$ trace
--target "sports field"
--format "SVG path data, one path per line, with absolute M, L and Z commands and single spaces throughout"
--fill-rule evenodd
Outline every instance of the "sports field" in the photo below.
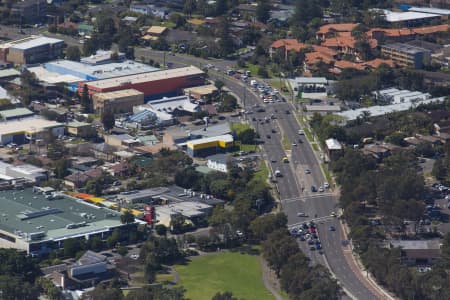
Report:
M 270 292 L 264 287 L 260 265 L 257 256 L 237 253 L 224 252 L 222 253 L 212 254 L 193 258 L 187 265 L 176 266 L 175 269 L 180 278 L 179 284 L 186 288 L 186 297 L 190 299 L 201 300 L 210 300 L 216 292 L 230 291 L 237 299 L 258 300 L 274 299 Z

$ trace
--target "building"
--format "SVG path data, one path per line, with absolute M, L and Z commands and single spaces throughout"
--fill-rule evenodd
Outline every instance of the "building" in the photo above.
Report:
M 206 157 L 207 161 L 207 167 L 213 170 L 226 173 L 229 171 L 228 168 L 228 164 L 232 161 L 230 157 L 224 154 L 218 154 Z
M 47 0 L 24 0 L 20 1 L 14 3 L 11 8 L 10 14 L 15 17 L 19 19 L 21 24 L 26 23 L 30 24 L 39 23 L 43 21 L 47 14 Z
M 446 24 L 443 24 L 441 25 L 427 26 L 423 27 L 409 28 L 372 28 L 366 33 L 369 38 L 375 39 L 379 41 L 398 42 L 402 42 L 414 39 L 417 37 L 424 36 L 447 31 L 450 25 Z
M 133 107 L 140 105 L 144 103 L 144 93 L 141 92 L 134 89 L 125 89 L 111 92 L 99 93 L 92 95 L 92 99 L 93 105 L 94 110 L 101 114 L 105 112 L 120 113 L 128 113 L 133 111 Z
M 88 250 L 69 268 L 69 277 L 77 277 L 83 275 L 94 274 L 105 273 L 107 270 L 107 260 L 105 256 L 92 251 Z
M 431 240 L 391 240 L 389 243 L 388 248 L 400 248 L 402 253 L 402 261 L 407 264 L 430 264 L 434 261 L 439 258 L 441 254 L 440 243 L 440 239 L 435 239 Z
M 416 91 L 412 92 L 408 90 L 399 90 L 395 88 L 390 88 L 371 93 L 376 97 L 376 100 L 382 103 L 386 103 L 395 104 L 406 102 L 412 102 L 426 100 L 431 98 L 431 95 L 428 93 L 424 93 Z
M 88 138 L 95 137 L 96 135 L 96 130 L 92 125 L 92 124 L 84 122 L 72 121 L 74 122 L 68 122 L 66 125 L 66 131 L 68 135 L 70 135 L 83 138 Z
M 16 108 L 12 109 L 4 110 L 0 111 L 0 119 L 4 120 L 5 121 L 9 121 L 11 120 L 24 118 L 33 116 L 34 114 L 35 113 L 26 108 Z
M 0 44 L 0 60 L 10 62 L 16 64 L 32 64 L 45 62 L 59 57 L 63 55 L 64 41 L 59 39 L 52 38 L 41 36 L 32 36 L 23 39 Z
M 183 96 L 169 97 L 170 98 L 165 97 L 157 100 L 153 100 L 144 105 L 135 108 L 135 111 L 144 110 L 150 108 L 156 111 L 161 112 L 165 112 L 173 116 L 177 116 L 182 115 L 191 114 L 200 110 L 200 108 L 198 104 L 192 102 L 189 96 L 181 95 Z
M 449 9 L 445 9 L 432 7 L 411 7 L 407 10 L 412 12 L 427 13 L 432 14 L 441 15 L 442 19 L 444 20 L 448 20 L 448 18 L 450 15 L 450 11 Z
M 281 39 L 272 43 L 269 49 L 269 53 L 271 58 L 272 58 L 273 54 L 277 52 L 281 52 L 285 60 L 288 58 L 288 54 L 290 51 L 299 52 L 307 47 L 305 44 L 299 42 L 295 39 Z
M 217 88 L 212 84 L 207 85 L 188 88 L 184 89 L 184 94 L 196 100 L 203 100 L 208 98 L 215 94 L 217 92 Z
M 22 144 L 26 142 L 31 138 L 35 139 L 44 139 L 48 137 L 49 132 L 50 132 L 57 137 L 64 134 L 64 124 L 39 118 L 25 118 L 27 119 L 9 121 L 0 123 L 0 144 L 5 145 L 11 143 Z
M 125 61 L 126 57 L 125 53 L 119 52 L 114 52 L 110 50 L 98 50 L 95 52 L 97 53 L 90 56 L 81 58 L 80 62 L 87 65 L 91 65 L 93 66 L 108 63 L 112 63 L 120 61 Z
M 84 85 L 86 85 L 90 94 L 115 91 L 127 89 L 135 89 L 143 93 L 146 99 L 157 99 L 164 96 L 180 94 L 184 88 L 201 85 L 205 83 L 205 73 L 196 67 L 192 66 L 188 67 L 185 67 L 152 72 L 146 72 L 132 75 L 122 76 L 107 79 L 97 80 L 81 83 L 78 84 L 78 92 L 82 94 Z
M 157 188 L 152 188 L 135 191 L 131 191 L 123 192 L 118 195 L 117 199 L 121 202 L 129 204 L 140 203 L 151 203 L 153 200 L 158 198 L 169 191 L 169 188 L 164 187 L 161 187 Z
M 426 49 L 406 44 L 394 43 L 394 44 L 381 45 L 381 51 L 382 55 L 389 57 L 391 59 L 398 65 L 406 67 L 412 67 L 418 69 L 422 69 L 425 65 L 429 65 L 431 60 L 431 51 Z
M 328 80 L 324 77 L 296 77 L 296 78 L 289 80 L 290 84 L 294 91 L 300 93 L 300 92 L 311 93 L 321 93 L 326 92 L 326 87 L 328 84 Z
M 336 114 L 337 115 L 342 117 L 345 121 L 349 121 L 356 120 L 363 117 L 365 115 L 372 117 L 382 116 L 389 113 L 400 111 L 405 111 L 418 106 L 419 105 L 424 104 L 439 103 L 444 101 L 445 97 L 440 97 L 438 98 L 433 98 L 425 100 L 417 101 L 408 101 L 395 104 L 387 105 L 378 105 L 365 108 L 344 111 Z
M 384 14 L 385 21 L 393 25 L 400 26 L 413 27 L 420 26 L 425 24 L 429 24 L 434 21 L 440 21 L 442 17 L 438 14 L 419 12 L 412 11 L 402 12 L 396 12 L 388 10 L 376 10 Z
M 333 160 L 339 157 L 343 152 L 343 147 L 339 141 L 333 138 L 331 138 L 326 140 L 325 141 L 326 151 L 328 156 L 330 160 Z
M 159 126 L 170 126 L 175 124 L 175 118 L 170 114 L 166 112 L 162 111 L 157 111 L 150 107 L 146 107 L 145 109 L 140 110 L 134 114 L 130 116 L 123 122 L 126 127 L 132 128 L 136 128 L 144 130 Z
M 175 217 L 180 216 L 184 217 L 185 222 L 192 224 L 204 224 L 207 216 L 211 214 L 213 207 L 211 205 L 199 202 L 187 201 L 183 201 L 161 206 L 155 206 L 155 212 L 156 222 L 170 228 L 172 224 L 171 222 Z
M 145 33 L 145 34 L 143 37 L 143 39 L 148 40 L 156 40 L 163 36 L 166 32 L 167 34 L 168 29 L 167 27 L 159 26 L 151 26 Z
M 341 111 L 341 109 L 340 105 L 305 105 L 303 106 L 307 113 L 313 114 L 314 113 L 327 114 L 332 113 L 336 113 Z
M 351 32 L 360 24 L 354 23 L 339 23 L 335 24 L 327 24 L 320 27 L 316 34 L 317 39 L 321 40 L 325 40 L 328 37 L 339 35 L 339 33 L 346 32 Z
M 162 19 L 167 19 L 168 16 L 170 12 L 170 9 L 163 7 L 157 6 L 150 4 L 142 4 L 137 2 L 131 4 L 129 10 L 133 12 L 140 13 L 146 15 L 152 15 L 156 17 L 160 17 Z
M 37 167 L 33 165 L 27 164 L 17 165 L 13 165 L 0 161 L 0 176 L 12 177 L 10 179 L 23 179 L 29 183 L 39 184 L 40 182 L 48 180 L 49 176 L 48 171 L 45 169 Z
M 126 149 L 130 147 L 140 145 L 141 143 L 138 138 L 132 136 L 127 134 L 114 134 L 110 135 L 104 135 L 105 143 L 116 148 L 121 149 Z
M 86 204 L 82 201 L 60 194 L 50 198 L 38 193 L 33 192 L 31 188 L 21 190 L 6 190 L 0 192 L 1 211 L 0 226 L 0 248 L 12 248 L 23 250 L 32 255 L 44 254 L 63 247 L 64 240 L 71 238 L 79 238 L 88 239 L 94 236 L 106 239 L 114 229 L 122 226 L 119 212 Z
M 202 156 L 206 156 L 219 153 L 227 152 L 234 148 L 234 137 L 230 134 L 226 134 L 220 136 L 210 137 L 188 141 L 186 144 L 187 148 L 187 152 L 190 156 L 195 157 Z

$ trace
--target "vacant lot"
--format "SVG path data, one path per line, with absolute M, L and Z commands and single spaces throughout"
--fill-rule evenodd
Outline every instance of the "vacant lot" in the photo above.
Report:
M 181 278 L 179 284 L 185 287 L 187 291 L 186 294 L 187 298 L 198 300 L 210 300 L 215 293 L 219 291 L 231 291 L 237 299 L 256 300 L 275 299 L 263 285 L 262 276 L 258 256 L 236 253 L 225 252 L 198 257 L 193 258 L 191 262 L 183 266 L 176 266 L 175 268 Z

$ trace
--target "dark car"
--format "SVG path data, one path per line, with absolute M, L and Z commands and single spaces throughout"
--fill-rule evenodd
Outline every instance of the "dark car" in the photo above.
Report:
M 285 111 L 286 114 L 290 114 L 290 111 L 288 110 Z
M 322 248 L 321 244 L 316 244 L 316 250 L 318 250 L 322 249 Z
M 276 133 L 276 130 L 274 129 L 271 130 L 272 133 Z
M 268 133 L 266 136 L 269 140 L 271 137 Z
M 315 186 L 311 186 L 311 192 L 317 192 L 317 190 Z
M 334 226 L 330 226 L 329 229 L 331 231 L 335 231 L 336 230 Z
M 311 251 L 315 251 L 316 249 L 316 247 L 312 246 L 310 248 Z

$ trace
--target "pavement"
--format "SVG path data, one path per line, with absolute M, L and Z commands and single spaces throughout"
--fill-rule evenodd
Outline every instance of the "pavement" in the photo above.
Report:
M 219 71 L 209 69 L 209 77 L 214 80 L 220 80 L 243 101 L 245 109 L 252 109 L 255 104 L 265 108 L 265 112 L 255 112 L 246 118 L 252 123 L 264 142 L 262 146 L 263 157 L 267 160 L 272 171 L 279 170 L 283 176 L 278 178 L 276 184 L 283 212 L 288 216 L 288 225 L 296 224 L 316 218 L 324 218 L 318 225 L 319 236 L 323 246 L 323 255 L 305 248 L 300 241 L 301 248 L 311 259 L 313 263 L 320 263 L 327 266 L 343 288 L 349 298 L 356 299 L 388 299 L 393 298 L 384 292 L 378 285 L 364 276 L 354 257 L 350 246 L 342 247 L 342 240 L 346 239 L 346 234 L 337 218 L 328 218 L 333 211 L 337 211 L 337 205 L 338 195 L 328 191 L 321 193 L 310 191 L 311 184 L 318 188 L 325 182 L 318 159 L 311 146 L 304 136 L 297 134 L 301 128 L 295 117 L 295 107 L 286 102 L 279 102 L 271 104 L 263 104 L 259 97 L 244 83 L 233 78 L 227 76 L 222 72 L 233 65 L 233 61 L 223 61 L 207 60 L 179 54 L 173 55 L 167 55 L 159 51 L 153 51 L 153 60 L 171 62 L 173 66 L 194 65 L 200 67 L 210 64 L 218 67 Z M 296 142 L 298 146 L 292 146 L 292 151 L 285 151 L 281 142 L 283 136 L 287 137 L 291 142 Z M 251 118 L 262 119 L 273 114 L 277 118 L 269 123 L 253 122 Z M 305 212 L 309 217 L 298 217 L 297 212 Z M 288 156 L 290 163 L 281 162 L 284 156 Z M 330 224 L 335 227 L 337 231 L 328 231 Z M 305 169 L 309 169 L 312 174 L 305 174 Z M 273 128 L 277 133 L 271 133 Z M 297 142 L 301 139 L 302 143 Z M 267 135 L 271 136 L 270 140 Z

